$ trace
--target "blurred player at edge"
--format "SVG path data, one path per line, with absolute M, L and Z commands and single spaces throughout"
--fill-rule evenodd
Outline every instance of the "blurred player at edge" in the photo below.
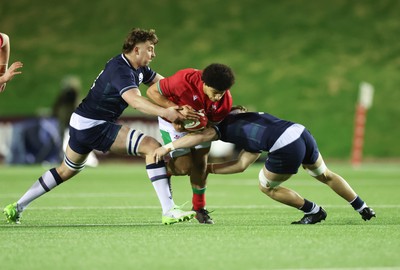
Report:
M 169 77 L 161 80 L 147 89 L 147 96 L 160 106 L 166 108 L 178 105 L 189 105 L 196 111 L 204 113 L 208 117 L 209 124 L 213 125 L 221 121 L 230 111 L 232 104 L 232 99 L 229 88 L 234 84 L 235 77 L 231 68 L 225 65 L 216 63 L 208 65 L 204 70 L 199 70 L 191 68 L 181 70 Z M 210 224 L 214 223 L 206 207 L 205 190 L 206 192 L 206 180 L 207 176 L 206 172 L 207 158 L 211 143 L 206 142 L 191 147 L 170 152 L 172 158 L 168 163 L 168 170 L 174 175 L 190 175 L 190 179 L 192 187 L 193 195 L 192 199 L 193 209 L 196 213 L 196 219 L 201 223 Z M 159 125 L 163 140 L 167 145 L 173 141 L 188 134 L 181 130 L 176 130 L 171 122 L 164 118 L 159 117 Z
M 168 108 L 161 108 L 142 96 L 138 86 L 142 83 L 151 85 L 164 78 L 148 67 L 155 55 L 155 45 L 159 42 L 154 30 L 145 30 L 136 28 L 130 31 L 122 47 L 122 53 L 109 60 L 94 82 L 89 92 L 72 115 L 70 119 L 70 137 L 63 162 L 57 167 L 46 171 L 18 201 L 5 207 L 4 213 L 8 222 L 13 223 L 19 223 L 22 212 L 32 201 L 76 175 L 85 167 L 86 160 L 90 152 L 94 149 L 105 152 L 110 151 L 122 155 L 141 156 L 145 158 L 147 174 L 154 187 L 162 207 L 162 223 L 167 224 L 188 220 L 194 217 L 195 211 L 184 211 L 175 205 L 170 192 L 166 168 L 163 162 L 156 164 L 152 154 L 153 150 L 160 146 L 159 142 L 155 139 L 127 126 L 116 124 L 117 119 L 128 106 L 132 107 L 146 114 L 162 116 L 172 122 L 184 119 L 183 115 L 177 111 L 178 107 Z
M 22 63 L 18 61 L 13 63 L 9 68 L 8 64 L 10 56 L 10 39 L 8 35 L 4 33 L 0 33 L 0 93 L 4 91 L 6 86 L 6 83 L 12 79 L 15 75 L 23 73 L 18 69 L 23 67 Z
M 324 209 L 313 202 L 303 198 L 293 190 L 280 186 L 285 181 L 295 174 L 301 165 L 310 175 L 328 186 L 351 205 L 361 216 L 364 221 L 376 216 L 374 210 L 365 203 L 342 177 L 327 168 L 319 151 L 315 140 L 306 128 L 299 124 L 279 119 L 267 113 L 247 112 L 244 107 L 238 106 L 219 124 L 213 128 L 208 128 L 201 132 L 190 134 L 176 141 L 168 148 L 164 146 L 155 151 L 156 161 L 171 150 L 184 147 L 189 147 L 206 141 L 217 140 L 233 143 L 243 149 L 236 160 L 229 161 L 224 163 L 208 164 L 208 172 L 218 174 L 228 174 L 242 172 L 258 159 L 262 151 L 268 152 L 268 157 L 259 174 L 259 187 L 261 191 L 273 199 L 286 205 L 294 207 L 304 212 L 304 216 L 298 221 L 291 222 L 294 224 L 313 224 L 325 219 L 327 215 Z

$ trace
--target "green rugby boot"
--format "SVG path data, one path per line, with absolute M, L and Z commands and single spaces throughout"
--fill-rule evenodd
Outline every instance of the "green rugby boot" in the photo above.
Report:
M 162 223 L 166 225 L 168 225 L 180 222 L 188 221 L 192 219 L 193 219 L 196 214 L 196 212 L 192 211 L 183 211 L 179 206 L 175 206 L 167 212 L 162 215 Z
M 6 206 L 3 211 L 3 212 L 6 217 L 7 224 L 8 223 L 13 223 L 20 224 L 21 213 L 20 213 L 17 208 L 17 204 L 16 202 Z

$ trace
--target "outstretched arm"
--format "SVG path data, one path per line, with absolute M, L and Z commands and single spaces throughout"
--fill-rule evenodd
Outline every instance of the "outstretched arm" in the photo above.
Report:
M 177 104 L 167 98 L 159 92 L 157 83 L 154 83 L 148 88 L 146 93 L 147 97 L 160 106 L 166 108 L 178 106 Z M 182 106 L 181 109 L 180 113 L 186 118 L 184 119 L 190 119 L 194 120 L 199 118 L 198 113 L 193 110 L 190 106 Z
M 244 171 L 252 164 L 258 159 L 261 154 L 259 153 L 253 153 L 242 150 L 239 155 L 237 159 L 222 163 L 211 163 L 207 165 L 207 170 L 209 173 L 220 174 L 230 174 L 239 173 Z
M 173 150 L 180 148 L 189 148 L 205 142 L 216 140 L 218 139 L 218 137 L 217 133 L 214 128 L 209 127 L 199 132 L 191 133 L 190 133 L 168 144 L 158 148 L 154 151 L 153 155 L 157 161 L 161 159 L 161 157 L 162 157 L 167 154 Z
M 122 94 L 123 99 L 132 107 L 144 113 L 159 116 L 165 118 L 169 121 L 173 122 L 184 119 L 183 117 L 178 111 L 178 106 L 173 107 L 165 108 L 159 106 L 153 103 L 146 98 L 141 96 L 140 90 L 137 88 L 132 88 Z
M 154 83 L 148 88 L 146 93 L 147 95 L 147 97 L 160 106 L 166 108 L 178 105 L 168 99 L 159 92 L 158 89 L 157 83 Z

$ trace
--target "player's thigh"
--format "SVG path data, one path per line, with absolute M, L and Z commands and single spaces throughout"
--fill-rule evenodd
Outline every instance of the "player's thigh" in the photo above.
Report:
M 140 130 L 136 130 L 126 126 L 122 126 L 117 135 L 115 140 L 110 149 L 111 152 L 116 153 L 122 155 L 135 155 L 140 156 L 152 154 L 155 149 L 162 145 L 154 138 L 146 135 L 142 132 Z
M 184 155 L 170 159 L 168 163 L 169 163 L 168 166 L 174 174 L 179 175 L 186 175 L 190 174 L 193 165 L 192 161 L 192 157 L 191 153 L 189 153 Z
M 312 170 L 318 169 L 324 162 L 324 161 L 321 154 L 319 152 L 317 160 L 314 163 L 310 164 L 302 164 L 303 168 L 313 171 Z
M 305 144 L 306 149 L 305 156 L 302 162 L 302 166 L 306 169 L 312 171 L 317 169 L 321 167 L 324 163 L 323 159 L 318 149 L 317 143 L 315 139 L 308 130 L 307 130 L 303 132 L 302 137 Z
M 110 151 L 114 153 L 121 154 L 127 154 L 127 137 L 130 130 L 130 128 L 126 126 L 122 126 L 117 135 L 113 143 L 110 148 Z
M 276 173 L 269 171 L 264 165 L 261 171 L 260 169 L 259 176 L 259 187 L 261 191 L 269 196 L 272 196 L 275 191 L 283 182 L 290 178 L 292 174 L 284 174 Z
M 326 183 L 326 181 L 330 180 L 332 176 L 332 174 L 328 169 L 321 155 L 322 154 L 319 154 L 317 159 L 314 163 L 310 164 L 303 164 L 303 168 L 313 177 L 325 183 Z
M 273 181 L 279 182 L 283 182 L 290 178 L 293 174 L 276 173 L 269 171 L 264 165 L 262 170 L 264 175 L 268 180 Z

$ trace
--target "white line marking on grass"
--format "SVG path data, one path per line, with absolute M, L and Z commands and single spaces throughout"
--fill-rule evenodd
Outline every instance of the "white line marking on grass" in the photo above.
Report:
M 52 198 L 137 198 L 141 194 L 125 193 L 81 193 L 61 194 L 56 194 L 52 193 L 54 194 L 49 194 L 45 197 Z M 9 194 L 0 194 L 0 197 L 5 198 L 17 198 L 21 196 L 21 194 L 11 194 L 7 193 Z
M 146 205 L 142 206 L 42 206 L 32 207 L 28 210 L 77 210 L 82 209 L 86 210 L 107 209 L 121 210 L 126 209 L 159 209 L 161 206 L 151 205 Z M 208 209 L 209 208 L 217 209 L 268 209 L 273 208 L 278 209 L 285 208 L 289 208 L 289 206 L 283 205 L 229 205 L 231 206 L 223 205 L 209 205 Z M 400 205 L 374 205 L 374 208 L 400 208 Z M 324 205 L 324 207 L 329 208 L 348 208 L 350 205 Z
M 68 224 L 53 224 L 49 225 L 41 224 L 37 225 L 31 224 L 33 225 L 17 224 L 2 224 L 1 223 L 0 228 L 9 227 L 30 227 L 28 228 L 35 227 L 47 227 L 51 228 L 56 227 L 122 227 L 143 226 L 169 226 L 164 224 L 160 222 L 151 222 L 145 223 L 133 222 L 131 223 L 112 223 L 106 224 L 102 223 L 98 224 L 72 224 L 74 223 Z M 187 222 L 174 223 L 173 225 L 176 226 L 183 223 L 190 223 L 191 221 Z
M 332 268 L 328 267 L 320 268 L 322 267 L 314 268 L 310 267 L 304 268 L 278 268 L 281 270 L 297 270 L 301 269 L 314 270 L 399 270 L 400 268 L 400 267 L 385 267 L 376 266 L 372 267 L 341 267 L 343 268 L 338 267 Z

